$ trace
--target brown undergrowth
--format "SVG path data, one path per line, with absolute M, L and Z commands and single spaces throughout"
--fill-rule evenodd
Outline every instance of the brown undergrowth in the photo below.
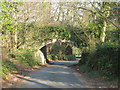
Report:
M 15 88 L 19 81 L 20 83 L 21 79 L 17 77 L 21 77 L 22 78 L 26 76 L 27 74 L 28 76 L 31 71 L 34 72 L 37 70 L 41 69 L 50 65 L 46 64 L 47 65 L 38 65 L 31 67 L 27 67 L 23 66 L 19 68 L 22 68 L 18 71 L 13 71 L 12 73 L 8 74 L 6 79 L 4 80 L 2 80 L 2 88 Z
M 85 80 L 87 82 L 88 86 L 90 86 L 97 88 L 118 88 L 118 81 L 117 80 L 113 81 L 107 81 L 103 80 L 103 78 L 104 77 L 100 76 L 95 77 L 87 73 L 83 72 L 80 70 L 81 66 L 77 65 L 72 66 L 70 67 L 74 70 L 72 71 L 76 71 L 78 73 L 78 77 L 79 76 Z M 91 88 L 92 87 L 90 87 L 90 88 Z

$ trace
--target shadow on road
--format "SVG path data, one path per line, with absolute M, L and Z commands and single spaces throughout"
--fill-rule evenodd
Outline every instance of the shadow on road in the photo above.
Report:
M 22 87 L 30 87 L 28 86 L 33 87 L 31 86 L 36 87 L 34 86 L 38 87 L 53 88 L 58 88 L 56 87 L 63 88 L 78 88 L 85 87 L 83 83 L 80 81 L 79 81 L 78 77 L 74 75 L 72 69 L 67 66 L 70 66 L 78 63 L 78 61 L 57 61 L 54 63 L 55 64 L 48 67 L 42 69 L 32 73 L 29 76 L 28 74 L 25 78 L 17 77 L 23 80 L 23 83 L 20 83 L 24 86 Z M 26 78 L 27 77 L 29 78 Z
M 41 83 L 36 81 L 24 78 L 17 76 L 17 78 L 27 81 L 33 83 L 40 85 L 44 87 L 52 88 L 53 87 L 45 84 L 43 84 Z

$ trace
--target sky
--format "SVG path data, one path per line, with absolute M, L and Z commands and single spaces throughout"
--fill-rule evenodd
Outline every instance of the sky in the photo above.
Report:
M 51 2 L 88 2 L 88 0 L 0 0 L 1 1 L 5 2 L 3 1 L 11 2 L 15 2 L 19 1 L 24 2 L 44 2 L 42 1 Z M 110 2 L 108 1 L 115 2 L 120 2 L 120 0 L 89 0 L 92 2 Z

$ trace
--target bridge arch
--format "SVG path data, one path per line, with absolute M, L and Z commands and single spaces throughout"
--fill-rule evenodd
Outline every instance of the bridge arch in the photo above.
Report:
M 73 41 L 60 39 L 52 39 L 54 40 L 49 40 L 43 43 L 42 44 L 39 48 L 38 51 L 38 55 L 41 60 L 38 60 L 42 63 L 40 64 L 44 64 L 49 63 L 49 61 L 47 57 L 47 52 L 49 52 L 49 48 L 52 48 L 50 46 L 55 43 L 57 42 L 64 43 L 70 43 L 70 45 L 78 47 L 77 46 L 77 44 Z M 42 55 L 39 55 L 40 54 Z

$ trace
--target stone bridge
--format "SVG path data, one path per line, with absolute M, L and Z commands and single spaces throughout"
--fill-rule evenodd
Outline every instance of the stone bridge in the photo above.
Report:
M 42 65 L 48 63 L 49 63 L 49 61 L 47 57 L 47 54 L 51 48 L 52 44 L 57 43 L 55 42 L 66 43 L 70 43 L 72 45 L 76 46 L 75 42 L 68 40 L 56 39 L 52 39 L 54 40 L 50 40 L 48 41 L 43 43 L 40 47 L 37 53 L 38 60 L 40 61 Z

